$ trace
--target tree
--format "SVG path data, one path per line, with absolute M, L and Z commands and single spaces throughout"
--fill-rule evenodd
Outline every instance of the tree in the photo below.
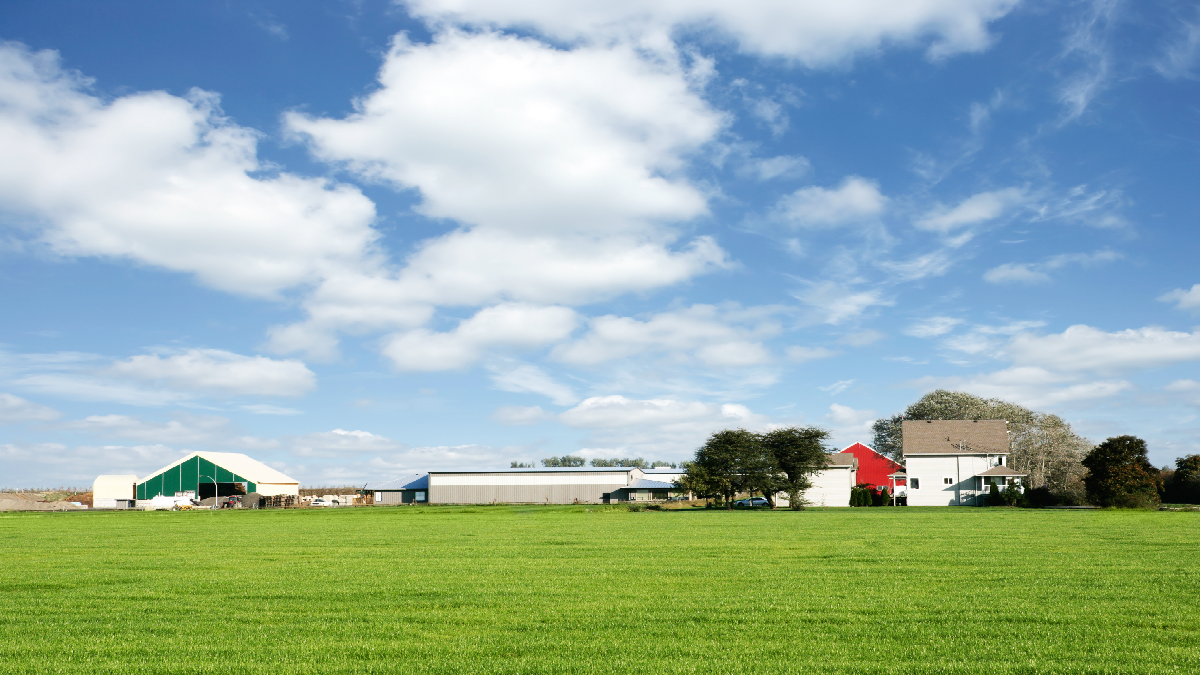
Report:
M 758 435 L 743 429 L 715 431 L 696 452 L 694 460 L 685 464 L 685 474 L 675 485 L 699 496 L 723 498 L 727 508 L 733 508 L 733 500 L 739 492 L 753 492 L 770 488 L 773 478 L 773 463 L 766 457 Z
M 1089 471 L 1084 480 L 1089 501 L 1100 506 L 1114 506 L 1130 508 L 1144 508 L 1159 504 L 1160 477 L 1158 471 L 1148 460 L 1145 440 L 1133 436 L 1125 435 L 1110 438 L 1094 448 L 1082 461 L 1082 465 Z
M 1002 419 L 1008 421 L 1012 453 L 1008 463 L 1013 469 L 1028 474 L 1026 484 L 1032 487 L 1046 487 L 1060 501 L 1071 503 L 1081 502 L 1084 496 L 1082 457 L 1092 446 L 1088 441 L 1075 433 L 1069 424 L 1056 415 L 1037 412 L 1016 404 L 997 399 L 986 399 L 963 392 L 937 390 L 924 396 L 900 414 L 877 420 L 873 425 L 875 449 L 897 461 L 902 461 L 902 421 L 909 420 Z
M 534 468 L 534 465 L 531 463 L 525 463 L 517 461 L 512 461 L 510 464 L 510 468 Z
M 989 481 L 989 490 L 986 502 L 988 506 L 1003 506 L 1005 503 L 1004 498 L 999 489 L 994 478 L 990 478 Z
M 1168 474 L 1165 486 L 1165 500 L 1169 503 L 1177 503 L 1200 504 L 1200 455 L 1195 454 L 1175 459 L 1176 467 L 1174 471 L 1163 472 Z
M 584 467 L 586 462 L 584 458 L 571 455 L 567 455 L 560 457 L 550 457 L 541 460 L 543 467 Z
M 827 454 L 823 443 L 830 437 L 830 432 L 816 427 L 791 427 L 770 431 L 759 436 L 765 455 L 772 461 L 775 471 L 766 482 L 764 495 L 774 507 L 774 495 L 780 492 L 787 493 L 791 509 L 796 510 L 804 507 L 803 495 L 812 485 L 810 476 L 824 468 L 827 461 Z

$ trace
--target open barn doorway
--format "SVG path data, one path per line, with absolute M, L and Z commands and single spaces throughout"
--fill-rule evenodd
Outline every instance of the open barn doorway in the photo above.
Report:
M 242 482 L 213 483 L 211 482 L 202 482 L 198 484 L 198 496 L 201 500 L 214 497 L 214 488 L 216 488 L 218 497 L 239 496 L 247 495 L 246 483 Z

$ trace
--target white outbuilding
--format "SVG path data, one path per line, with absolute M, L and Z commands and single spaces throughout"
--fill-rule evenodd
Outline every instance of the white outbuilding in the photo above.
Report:
M 93 483 L 93 508 L 103 509 L 132 508 L 135 497 L 136 484 L 139 478 L 135 475 L 99 475 Z

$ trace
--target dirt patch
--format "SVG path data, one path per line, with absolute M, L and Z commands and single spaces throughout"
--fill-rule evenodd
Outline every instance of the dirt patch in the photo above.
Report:
M 92 493 L 44 492 L 2 492 L 0 496 L 0 511 L 46 511 L 79 510 L 90 507 L 92 503 Z M 79 502 L 83 506 L 77 506 L 72 502 Z

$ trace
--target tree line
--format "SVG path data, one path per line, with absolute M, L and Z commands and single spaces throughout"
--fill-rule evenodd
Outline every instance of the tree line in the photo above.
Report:
M 595 458 L 590 461 L 591 467 L 616 467 L 645 469 L 656 468 L 677 468 L 675 463 L 657 460 L 650 462 L 640 458 L 613 458 L 609 459 Z M 585 467 L 588 463 L 585 458 L 573 455 L 566 455 L 558 457 L 550 457 L 540 460 L 543 467 Z M 534 464 L 517 461 L 512 461 L 509 468 L 534 468 Z

